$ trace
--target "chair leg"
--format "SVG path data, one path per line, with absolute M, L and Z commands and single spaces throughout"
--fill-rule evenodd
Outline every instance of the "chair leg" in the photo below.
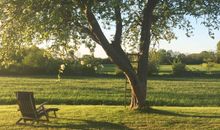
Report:
M 55 117 L 57 117 L 56 112 L 55 110 L 54 113 Z
M 49 117 L 47 113 L 45 116 L 46 117 L 46 121 L 50 122 L 49 121 Z
M 17 124 L 19 124 L 22 119 L 21 117 L 16 123 Z

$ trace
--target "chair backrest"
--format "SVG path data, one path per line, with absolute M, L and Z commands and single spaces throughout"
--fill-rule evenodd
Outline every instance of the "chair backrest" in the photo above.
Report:
M 36 109 L 35 102 L 33 94 L 33 92 L 16 92 L 16 94 L 17 102 L 19 106 L 19 110 L 20 110 L 23 117 L 35 118 L 39 117 L 37 115 Z

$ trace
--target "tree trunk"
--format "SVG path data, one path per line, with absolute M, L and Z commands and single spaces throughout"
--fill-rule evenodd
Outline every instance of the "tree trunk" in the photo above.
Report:
M 146 89 L 147 91 L 146 81 L 142 82 L 144 81 L 140 81 L 137 75 L 137 74 L 130 76 L 132 75 L 126 74 L 127 77 L 131 86 L 131 97 L 130 108 L 133 109 L 143 109 L 147 107 L 148 107 L 146 103 Z
M 148 107 L 146 103 L 147 77 L 148 65 L 148 61 L 149 49 L 151 41 L 151 29 L 153 14 L 153 10 L 158 2 L 158 0 L 148 0 L 148 1 L 145 5 L 143 12 L 142 26 L 141 28 L 140 47 L 140 53 L 139 51 L 140 57 L 138 63 L 138 65 L 137 72 L 135 76 L 127 76 L 130 82 L 132 90 L 131 95 L 131 103 L 130 105 L 132 109 L 141 109 L 147 107 Z
M 134 93 L 136 92 L 132 90 L 131 93 L 131 97 L 130 108 L 133 109 L 142 109 L 148 107 L 145 102 L 146 101 L 146 97 L 144 93 L 144 89 L 145 90 L 142 86 L 138 86 L 141 87 L 143 93 Z M 141 95 L 141 97 L 139 100 L 136 95 Z

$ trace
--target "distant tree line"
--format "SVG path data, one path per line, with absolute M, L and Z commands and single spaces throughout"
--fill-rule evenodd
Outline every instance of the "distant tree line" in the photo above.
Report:
M 212 51 L 203 51 L 199 53 L 185 54 L 178 52 L 174 52 L 171 50 L 165 51 L 167 50 L 162 49 L 157 51 L 157 52 L 159 55 L 159 60 L 160 64 L 164 65 L 168 65 L 172 64 L 175 59 L 177 59 L 186 64 L 191 65 L 195 65 L 205 63 L 211 62 L 216 63 L 220 63 L 220 40 L 217 44 L 216 52 Z
M 25 75 L 55 75 L 59 73 L 59 69 L 61 65 L 65 65 L 64 75 L 90 75 L 95 74 L 101 72 L 100 70 L 105 66 L 102 65 L 109 64 L 113 64 L 109 58 L 101 59 L 103 58 L 96 58 L 91 55 L 85 55 L 80 58 L 73 57 L 70 52 L 70 54 L 66 54 L 66 56 L 61 56 L 56 53 L 51 52 L 47 49 L 42 49 L 36 46 L 24 48 L 17 52 L 4 52 L 0 47 L 0 75 L 8 75 L 12 74 Z M 159 65 L 172 65 L 173 73 L 184 73 L 186 65 L 191 65 L 206 64 L 209 66 L 215 63 L 220 63 L 220 40 L 217 45 L 217 52 L 209 51 L 203 51 L 199 53 L 185 54 L 178 52 L 174 52 L 171 50 L 166 50 L 162 49 L 158 50 L 154 49 L 151 49 L 149 55 L 149 61 L 148 65 L 149 69 L 148 73 L 149 75 L 153 74 L 157 74 L 159 70 Z M 6 53 L 9 58 L 7 64 L 5 61 L 4 56 Z M 116 74 L 124 75 L 122 72 L 115 69 Z
M 159 61 L 161 65 L 171 65 L 175 59 L 178 59 L 182 62 L 186 64 L 197 65 L 195 64 L 200 64 L 208 62 L 211 62 L 220 63 L 220 57 L 217 55 L 218 54 L 212 51 L 203 51 L 199 53 L 185 54 L 177 52 L 174 52 L 170 50 L 167 51 L 163 49 L 160 50 L 158 50 L 159 57 Z
M 0 75 L 51 75 L 55 75 L 59 73 L 59 69 L 61 65 L 65 65 L 64 75 L 89 75 L 94 74 L 99 71 L 98 70 L 102 68 L 101 64 L 107 64 L 111 63 L 109 59 L 94 58 L 94 57 L 89 55 L 85 55 L 81 58 L 74 59 L 71 57 L 65 57 L 65 58 L 57 56 L 57 55 L 52 53 L 45 49 L 42 49 L 36 46 L 31 46 L 33 47 L 25 48 L 19 51 L 19 53 L 11 52 L 7 52 L 7 55 L 10 55 L 10 59 L 8 59 L 7 64 L 6 64 L 5 60 L 3 60 L 5 53 L 4 54 L 0 47 L 0 55 L 1 53 L 0 60 L 1 64 L 0 65 Z

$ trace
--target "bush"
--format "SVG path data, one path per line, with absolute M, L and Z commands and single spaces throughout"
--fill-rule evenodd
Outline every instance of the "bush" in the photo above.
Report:
M 172 70 L 174 75 L 186 74 L 185 73 L 187 72 L 186 68 L 186 64 L 183 63 L 179 60 L 174 60 L 172 64 Z
M 159 52 L 158 54 L 155 50 L 151 50 L 149 54 L 148 67 L 148 75 L 150 75 L 157 74 L 159 71 L 159 62 L 160 64 L 159 56 Z
M 96 73 L 94 67 L 86 65 L 82 65 L 77 61 L 73 62 L 65 62 L 66 65 L 65 70 L 63 74 L 63 75 L 67 76 L 78 75 L 94 75 Z
M 158 62 L 153 61 L 149 61 L 148 66 L 148 75 L 150 75 L 157 74 L 159 71 L 159 66 Z

